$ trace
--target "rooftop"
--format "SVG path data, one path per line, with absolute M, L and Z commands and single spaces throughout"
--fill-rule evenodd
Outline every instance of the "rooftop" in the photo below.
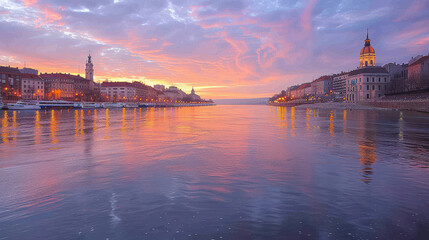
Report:
M 388 71 L 383 67 L 379 66 L 372 66 L 370 67 L 366 67 L 357 69 L 350 72 L 349 73 L 350 76 L 356 75 L 364 73 L 386 73 L 387 75 Z

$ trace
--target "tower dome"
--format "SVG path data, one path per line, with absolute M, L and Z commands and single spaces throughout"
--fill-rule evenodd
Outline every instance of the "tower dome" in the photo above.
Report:
M 369 38 L 368 31 L 367 32 L 367 37 L 365 41 L 365 44 L 360 53 L 360 57 L 359 59 L 361 69 L 362 67 L 375 66 L 376 62 L 376 55 L 374 50 L 372 46 Z

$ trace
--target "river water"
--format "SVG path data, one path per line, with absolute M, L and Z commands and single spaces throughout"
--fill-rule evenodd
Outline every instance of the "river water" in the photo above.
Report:
M 316 110 L 261 106 L 215 106 L 175 108 L 138 109 L 27 111 L 0 111 L 1 122 L 0 153 L 0 239 L 261 239 L 429 239 L 429 114 L 397 111 L 372 111 Z

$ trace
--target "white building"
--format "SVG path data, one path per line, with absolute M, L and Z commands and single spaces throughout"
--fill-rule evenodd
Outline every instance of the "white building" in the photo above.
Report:
M 346 102 L 355 103 L 372 99 L 378 98 L 382 96 L 387 92 L 390 81 L 390 75 L 385 68 L 377 66 L 372 67 L 368 67 L 362 68 L 349 72 L 349 73 L 346 79 Z
M 136 100 L 137 98 L 137 94 L 136 87 L 132 84 L 128 82 L 103 82 L 101 85 L 101 94 L 109 100 L 112 101 L 129 101 Z

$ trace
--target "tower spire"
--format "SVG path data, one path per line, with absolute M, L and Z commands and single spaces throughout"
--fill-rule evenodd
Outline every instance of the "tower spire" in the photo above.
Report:
M 367 38 L 365 39 L 369 40 L 369 36 L 368 29 L 367 27 Z
M 88 62 L 89 63 L 91 63 L 91 58 L 90 51 L 89 49 Z

